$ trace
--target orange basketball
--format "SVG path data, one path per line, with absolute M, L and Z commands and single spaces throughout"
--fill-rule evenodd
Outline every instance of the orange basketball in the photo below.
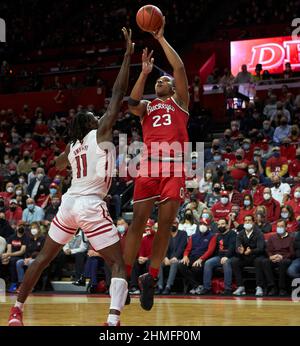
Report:
M 163 22 L 163 15 L 161 11 L 158 7 L 151 5 L 145 5 L 139 9 L 136 15 L 136 21 L 138 25 L 143 31 L 152 32 L 156 31 L 162 26 Z

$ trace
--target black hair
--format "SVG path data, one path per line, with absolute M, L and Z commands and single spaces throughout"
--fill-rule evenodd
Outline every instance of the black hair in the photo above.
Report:
M 92 119 L 93 115 L 94 116 L 92 112 L 83 110 L 84 111 L 79 111 L 75 116 L 72 121 L 70 129 L 70 140 L 73 145 L 79 140 L 82 143 L 83 139 L 91 129 L 91 125 L 90 123 Z

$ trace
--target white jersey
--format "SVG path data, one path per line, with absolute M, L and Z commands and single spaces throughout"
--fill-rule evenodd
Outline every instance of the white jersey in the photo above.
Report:
M 110 187 L 113 173 L 113 164 L 114 162 L 112 152 L 108 150 L 102 150 L 97 143 L 97 130 L 91 130 L 84 138 L 81 144 L 78 140 L 75 144 L 70 146 L 70 150 L 68 158 L 72 168 L 72 180 L 71 185 L 66 194 L 74 196 L 98 196 L 102 199 L 106 196 Z

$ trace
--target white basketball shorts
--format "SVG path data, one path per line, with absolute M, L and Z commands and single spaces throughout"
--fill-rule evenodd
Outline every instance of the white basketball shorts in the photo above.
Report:
M 79 228 L 83 230 L 93 248 L 97 251 L 107 247 L 119 241 L 118 232 L 110 216 L 105 202 L 96 196 L 79 196 L 64 195 L 57 214 L 54 218 L 50 226 L 49 233 L 48 233 L 52 240 L 60 244 L 64 244 L 68 243 Z

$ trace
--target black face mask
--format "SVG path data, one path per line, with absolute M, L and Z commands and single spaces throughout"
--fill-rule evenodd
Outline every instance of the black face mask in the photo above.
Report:
M 16 210 L 16 206 L 15 206 L 8 208 L 12 211 L 15 211 Z
M 257 186 L 258 185 L 258 181 L 254 179 L 252 180 L 251 181 L 251 185 L 253 186 Z
M 0 200 L 0 207 L 4 207 L 4 201 L 2 200 Z
M 291 133 L 294 137 L 295 136 L 298 134 L 297 131 L 293 131 L 295 130 L 291 131 Z
M 190 222 L 193 218 L 193 215 L 189 213 L 187 214 L 185 214 L 185 219 L 189 220 Z
M 214 145 L 211 147 L 215 150 L 218 150 L 219 149 L 219 145 Z
M 242 156 L 240 155 L 236 155 L 236 159 L 238 160 L 242 160 Z
M 282 121 L 279 123 L 283 126 L 286 126 L 288 123 L 286 121 Z
M 232 151 L 232 149 L 230 148 L 226 148 L 226 152 L 229 153 L 233 152 Z
M 217 187 L 215 187 L 214 190 L 214 192 L 219 193 L 221 190 L 221 188 Z
M 37 168 L 35 167 L 33 167 L 31 168 L 32 172 L 36 172 Z
M 24 234 L 25 230 L 23 227 L 19 227 L 17 231 L 19 234 Z
M 221 226 L 223 227 L 218 227 L 219 232 L 221 233 L 225 233 L 227 229 L 225 228 L 227 227 Z
M 279 187 L 281 183 L 274 183 L 274 187 L 278 188 Z
M 296 157 L 299 161 L 300 159 L 300 155 L 296 155 Z
M 228 135 L 224 135 L 225 139 L 229 140 L 230 138 L 230 136 Z
M 172 226 L 171 228 L 171 232 L 174 233 L 177 231 L 177 227 L 176 226 Z
M 233 185 L 227 185 L 226 188 L 227 191 L 232 191 L 234 189 Z

